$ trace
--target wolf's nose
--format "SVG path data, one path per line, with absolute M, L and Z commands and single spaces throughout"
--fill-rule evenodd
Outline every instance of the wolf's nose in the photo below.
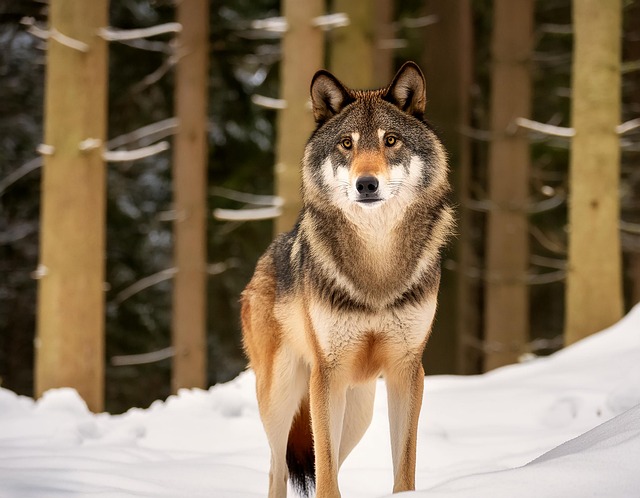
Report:
M 374 177 L 370 176 L 361 177 L 356 180 L 356 188 L 359 193 L 363 195 L 370 194 L 377 192 L 379 184 L 378 180 Z

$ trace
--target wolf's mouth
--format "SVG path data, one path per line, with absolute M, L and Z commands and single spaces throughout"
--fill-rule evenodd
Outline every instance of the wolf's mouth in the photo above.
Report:
M 362 203 L 368 204 L 375 203 L 383 201 L 383 199 L 381 198 L 375 197 L 377 198 L 366 198 L 358 199 L 357 202 Z

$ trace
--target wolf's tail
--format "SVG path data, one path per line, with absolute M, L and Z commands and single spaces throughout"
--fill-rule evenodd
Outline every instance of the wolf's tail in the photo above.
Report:
M 300 495 L 304 497 L 309 497 L 315 489 L 315 461 L 313 439 L 311 428 L 309 401 L 307 396 L 301 403 L 299 410 L 294 419 L 289 433 L 287 447 L 286 458 L 290 479 L 293 486 Z

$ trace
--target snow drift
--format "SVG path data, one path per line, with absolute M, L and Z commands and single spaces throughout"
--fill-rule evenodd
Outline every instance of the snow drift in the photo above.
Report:
M 425 378 L 425 393 L 418 438 L 417 491 L 406 496 L 511 498 L 544 497 L 640 497 L 640 306 L 636 308 L 618 324 L 549 357 L 471 377 L 442 376 Z M 269 449 L 260 423 L 254 393 L 254 376 L 247 371 L 231 382 L 203 390 L 183 390 L 163 402 L 158 401 L 146 410 L 133 409 L 123 415 L 91 414 L 75 391 L 68 389 L 51 390 L 38 402 L 0 388 L 0 497 L 66 497 L 70 496 L 135 497 L 191 497 L 248 498 L 267 495 Z M 372 425 L 339 474 L 344 498 L 385 497 L 393 487 L 384 384 L 379 382 Z

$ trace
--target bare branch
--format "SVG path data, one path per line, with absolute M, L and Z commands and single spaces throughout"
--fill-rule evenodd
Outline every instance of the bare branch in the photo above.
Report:
M 49 30 L 44 30 L 35 25 L 35 19 L 32 17 L 23 17 L 20 22 L 27 27 L 27 31 L 31 34 L 39 38 L 46 40 L 52 39 L 63 45 L 78 51 L 85 53 L 89 51 L 89 46 L 85 43 L 67 36 L 56 29 L 52 28 Z
M 155 41 L 144 39 L 137 39 L 135 40 L 123 40 L 119 42 L 122 44 L 134 48 L 151 52 L 156 52 L 170 55 L 170 54 L 174 53 L 171 42 L 161 41 Z
M 182 30 L 182 26 L 180 23 L 172 22 L 145 28 L 126 30 L 116 29 L 109 27 L 98 29 L 98 35 L 108 41 L 116 41 L 131 40 L 151 37 L 169 33 L 180 33 Z
M 274 33 L 284 33 L 288 31 L 289 27 L 287 20 L 283 17 L 274 17 L 270 18 L 252 21 L 250 25 L 252 29 L 266 31 Z
M 221 187 L 214 187 L 211 191 L 213 195 L 249 204 L 260 206 L 281 207 L 284 203 L 284 199 L 278 196 L 262 195 L 251 194 L 237 191 Z
M 345 27 L 350 25 L 350 19 L 346 13 L 334 13 L 316 17 L 312 21 L 312 26 L 318 27 L 324 31 L 328 31 L 336 28 Z
M 281 215 L 282 211 L 281 207 L 277 206 L 278 207 L 270 207 L 251 209 L 234 210 L 228 209 L 214 209 L 213 214 L 214 218 L 225 221 L 253 221 L 271 219 L 275 218 Z
M 550 237 L 537 227 L 533 225 L 530 225 L 529 230 L 531 234 L 538 243 L 547 250 L 556 254 L 567 255 L 567 250 L 566 246 L 559 241 L 550 239 Z
M 527 211 L 530 214 L 538 214 L 544 212 L 549 211 L 558 207 L 565 203 L 566 199 L 566 194 L 562 191 L 558 191 L 557 194 L 547 199 L 534 203 L 532 203 L 528 206 Z
M 575 130 L 572 128 L 560 127 L 530 120 L 526 118 L 519 117 L 515 119 L 515 124 L 520 127 L 548 135 L 559 137 L 563 137 L 570 138 L 575 136 Z
M 640 224 L 633 223 L 629 222 L 621 221 L 620 220 L 619 227 L 621 231 L 635 235 L 640 235 Z
M 172 117 L 140 128 L 128 133 L 116 137 L 108 141 L 107 145 L 109 149 L 114 149 L 120 147 L 146 139 L 150 142 L 154 142 L 172 135 L 176 133 L 178 126 L 178 118 Z
M 526 118 L 519 117 L 514 121 L 517 126 L 547 135 L 558 137 L 570 138 L 575 136 L 575 131 L 573 128 L 561 127 L 533 121 Z M 616 127 L 616 132 L 621 135 L 633 130 L 640 128 L 640 117 L 621 124 Z
M 32 279 L 37 280 L 41 279 L 48 275 L 49 271 L 48 267 L 41 263 L 40 263 L 34 271 L 30 275 Z
M 31 172 L 41 167 L 43 162 L 42 157 L 37 157 L 24 164 L 8 175 L 0 182 L 0 198 L 8 188 L 25 176 Z
M 496 203 L 488 199 L 482 200 L 471 199 L 469 198 L 463 201 L 464 206 L 475 211 L 482 212 L 489 212 L 493 210 L 498 210 L 516 212 L 525 212 L 531 214 L 538 214 L 553 209 L 562 205 L 567 200 L 564 191 L 560 191 L 551 198 L 536 202 L 528 203 L 523 206 L 515 204 L 511 205 Z
M 251 100 L 254 104 L 264 108 L 280 110 L 286 109 L 287 105 L 286 100 L 273 98 L 268 97 L 255 94 L 251 96 Z
M 558 269 L 561 270 L 566 270 L 567 265 L 567 261 L 564 259 L 551 258 L 543 256 L 535 255 L 531 255 L 530 260 L 532 264 L 539 266 Z
M 141 279 L 118 293 L 114 299 L 116 303 L 120 304 L 134 295 L 148 288 L 170 279 L 177 273 L 177 268 L 169 268 L 156 273 Z
M 84 152 L 94 150 L 98 148 L 102 145 L 102 141 L 99 139 L 90 137 L 81 141 L 78 146 L 79 150 Z
M 236 266 L 237 265 L 232 265 L 230 261 L 225 262 L 220 262 L 207 265 L 207 275 L 218 275 L 222 273 L 232 266 Z
M 482 212 L 488 212 L 496 208 L 495 204 L 488 200 L 478 200 L 469 198 L 464 200 L 462 204 L 467 208 L 475 211 Z
M 621 72 L 623 75 L 626 74 L 636 71 L 640 70 L 640 60 L 632 60 L 634 61 L 629 61 L 621 63 Z
M 420 28 L 426 27 L 434 24 L 440 21 L 439 16 L 434 14 L 416 18 L 404 18 L 392 24 L 395 29 L 403 28 L 407 28 L 411 29 Z
M 494 139 L 494 135 L 491 131 L 475 129 L 467 126 L 460 127 L 460 133 L 463 135 L 476 140 L 488 142 Z
M 640 118 L 636 118 L 619 125 L 616 128 L 617 133 L 621 135 L 625 134 L 640 127 Z
M 9 228 L 0 233 L 0 245 L 4 245 L 13 243 L 38 232 L 38 224 L 34 223 L 22 222 L 23 223 L 18 223 L 13 226 L 10 225 Z
M 174 277 L 178 272 L 178 268 L 172 267 L 140 279 L 117 294 L 114 299 L 115 303 L 120 304 L 134 295 L 148 288 L 170 279 Z M 238 266 L 238 260 L 234 258 L 230 258 L 224 262 L 220 262 L 208 264 L 205 271 L 209 275 L 218 275 L 230 268 Z
M 176 55 L 171 55 L 165 59 L 159 67 L 151 73 L 146 75 L 143 79 L 132 86 L 130 91 L 135 94 L 156 83 L 176 65 L 179 59 Z
M 47 155 L 53 155 L 55 152 L 55 147 L 51 145 L 42 143 L 43 144 L 39 144 L 36 148 L 36 152 L 44 156 Z
M 114 138 L 107 142 L 107 148 L 112 149 L 136 142 L 141 141 L 146 139 L 150 142 L 161 139 L 174 134 L 178 126 L 178 122 L 176 118 L 169 118 L 146 126 Z M 0 181 L 0 197 L 14 184 L 25 176 L 41 167 L 43 162 L 42 157 L 36 157 L 19 167 Z M 43 155 L 50 155 L 54 153 L 54 148 L 45 144 L 38 145 L 38 152 Z
M 169 149 L 169 143 L 165 141 L 149 146 L 140 148 L 135 150 L 117 151 L 113 151 L 107 150 L 103 151 L 103 159 L 108 162 L 122 162 L 138 160 L 143 158 L 152 156 L 167 150 Z
M 467 277 L 487 282 L 498 283 L 524 283 L 528 285 L 538 285 L 556 282 L 563 280 L 566 276 L 566 270 L 562 269 L 557 271 L 545 273 L 526 273 L 516 276 L 507 276 L 496 273 L 490 273 L 483 269 L 472 267 L 460 268 L 457 262 L 450 259 L 445 261 L 443 266 L 448 270 L 457 271 L 455 272 L 463 271 Z
M 169 347 L 156 351 L 147 353 L 131 355 L 122 355 L 114 356 L 110 359 L 113 366 L 128 366 L 153 363 L 158 362 L 173 357 L 175 353 L 173 347 Z
M 571 35 L 573 32 L 573 26 L 570 24 L 558 24 L 547 23 L 540 25 L 539 30 L 544 33 L 552 34 L 565 35 Z
M 530 285 L 539 285 L 557 282 L 565 280 L 566 276 L 566 270 L 557 270 L 557 271 L 545 273 L 537 274 L 529 274 L 526 282 Z
M 213 194 L 222 197 L 256 206 L 268 206 L 259 208 L 234 210 L 230 209 L 216 209 L 212 212 L 215 219 L 227 221 L 249 221 L 271 219 L 280 216 L 281 214 L 284 201 L 281 197 L 249 194 L 219 187 L 213 189 Z

